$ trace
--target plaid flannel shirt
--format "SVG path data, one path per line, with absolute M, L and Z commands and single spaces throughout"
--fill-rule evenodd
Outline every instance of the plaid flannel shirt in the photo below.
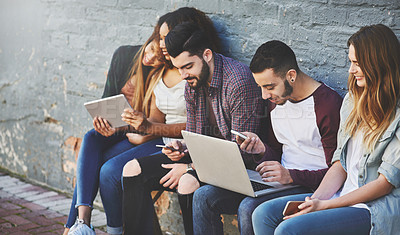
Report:
M 210 127 L 208 121 L 209 111 L 206 103 L 206 99 L 205 95 L 209 95 L 211 102 L 217 125 L 223 137 L 228 140 L 235 140 L 235 136 L 230 133 L 231 128 L 240 132 L 245 131 L 256 133 L 259 131 L 260 119 L 259 115 L 262 109 L 261 91 L 258 87 L 249 68 L 245 65 L 230 58 L 214 53 L 214 70 L 212 80 L 209 88 L 202 88 L 197 91 L 191 88 L 186 83 L 185 94 L 187 113 L 187 119 L 186 130 L 202 134 L 208 134 L 206 129 Z M 247 156 L 243 156 L 246 162 Z

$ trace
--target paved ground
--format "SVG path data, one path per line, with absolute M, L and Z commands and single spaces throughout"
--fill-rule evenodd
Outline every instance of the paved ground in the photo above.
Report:
M 0 172 L 0 234 L 15 234 L 19 235 L 32 234 L 40 234 L 45 235 L 62 234 L 71 203 L 71 199 L 56 192 L 24 182 L 14 177 L 9 176 L 5 173 Z M 92 222 L 96 229 L 96 234 L 107 234 L 103 231 L 105 226 L 105 214 L 97 209 L 93 209 Z

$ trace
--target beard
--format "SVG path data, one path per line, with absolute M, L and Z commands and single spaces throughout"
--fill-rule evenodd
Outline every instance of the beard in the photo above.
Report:
M 282 97 L 286 97 L 292 94 L 293 90 L 293 88 L 287 80 L 285 78 L 284 82 L 285 90 L 283 94 L 282 93 Z
M 190 87 L 196 89 L 194 90 L 198 90 L 201 88 L 206 86 L 210 75 L 210 69 L 207 63 L 206 63 L 203 58 L 202 63 L 202 68 L 199 76 L 198 77 L 194 76 L 186 78 L 186 80 L 190 80 L 193 79 L 197 81 L 195 84 L 188 83 Z
M 285 78 L 284 83 L 285 89 L 281 97 L 284 98 L 291 95 L 293 92 L 293 88 L 287 80 Z M 282 101 L 278 103 L 275 104 L 279 105 L 284 105 L 287 101 L 289 99 L 281 99 Z

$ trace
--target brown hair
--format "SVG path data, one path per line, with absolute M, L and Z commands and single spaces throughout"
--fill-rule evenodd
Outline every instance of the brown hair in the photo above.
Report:
M 158 70 L 165 65 L 161 63 L 159 67 L 154 68 L 148 73 L 145 72 L 146 69 L 142 62 L 146 46 L 152 42 L 155 42 L 157 54 L 157 60 L 164 62 L 160 52 L 158 38 L 159 30 L 160 26 L 156 25 L 152 34 L 146 42 L 142 46 L 137 53 L 133 59 L 133 65 L 131 68 L 129 75 L 129 81 L 134 85 L 135 89 L 134 96 L 132 102 L 133 106 L 132 108 L 141 112 L 148 116 L 149 115 L 150 107 L 151 95 L 154 90 L 148 90 L 150 84 L 152 84 L 159 81 L 153 81 L 152 77 L 156 70 Z
M 396 112 L 396 108 L 399 104 L 400 92 L 400 43 L 396 36 L 390 28 L 381 24 L 364 27 L 350 37 L 348 41 L 348 46 L 353 45 L 355 49 L 355 55 L 358 63 L 365 77 L 365 87 L 359 87 L 353 74 L 349 74 L 348 83 L 349 92 L 354 102 L 354 106 L 349 116 L 346 121 L 346 130 L 353 136 L 358 129 L 362 130 L 365 135 L 363 139 L 365 145 L 369 151 L 373 150 L 377 141 L 390 124 L 394 117 Z

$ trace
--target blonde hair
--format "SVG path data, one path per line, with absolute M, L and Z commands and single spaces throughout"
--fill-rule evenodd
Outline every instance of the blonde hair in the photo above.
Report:
M 159 30 L 160 26 L 156 25 L 152 34 L 149 38 L 139 50 L 133 59 L 133 65 L 130 70 L 128 83 L 129 81 L 134 85 L 135 89 L 134 95 L 132 101 L 132 109 L 142 112 L 147 116 L 149 116 L 151 99 L 155 84 L 159 81 L 160 77 L 154 77 L 154 75 L 159 73 L 156 71 L 162 70 L 165 66 L 165 61 L 161 55 L 161 51 L 159 47 Z M 145 68 L 142 62 L 146 46 L 154 41 L 156 48 L 156 52 L 157 60 L 162 62 L 158 67 L 152 68 L 145 78 Z
M 396 112 L 396 108 L 399 104 L 400 90 L 400 46 L 399 41 L 393 31 L 386 26 L 379 24 L 364 27 L 350 37 L 348 41 L 348 46 L 353 45 L 355 49 L 355 53 L 357 61 L 365 77 L 365 87 L 358 87 L 354 75 L 350 74 L 348 80 L 348 87 L 350 96 L 354 102 L 354 106 L 346 121 L 346 131 L 354 136 L 358 129 L 364 133 L 364 137 L 363 141 L 365 146 L 369 151 L 373 151 L 376 143 L 383 133 L 387 129 L 394 117 Z

